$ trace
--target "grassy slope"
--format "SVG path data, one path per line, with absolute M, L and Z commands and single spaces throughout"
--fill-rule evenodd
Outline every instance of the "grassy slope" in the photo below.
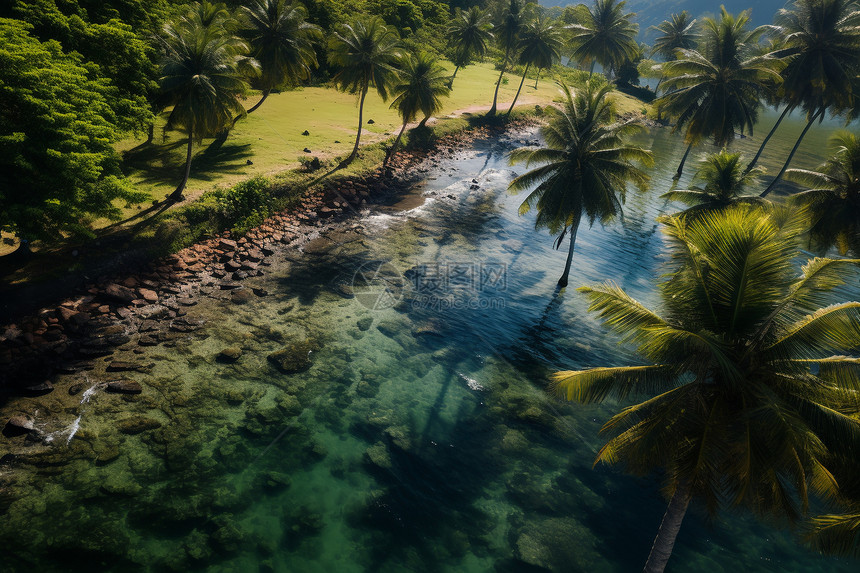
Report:
M 357 97 L 322 87 L 310 87 L 272 95 L 257 111 L 238 123 L 221 149 L 216 151 L 208 148 L 210 139 L 197 148 L 186 195 L 195 197 L 210 189 L 227 186 L 256 175 L 269 175 L 297 167 L 300 158 L 317 156 L 323 159 L 346 154 L 352 147 L 357 126 Z M 125 167 L 133 185 L 159 200 L 174 189 L 180 177 L 185 154 L 184 144 L 174 133 L 167 133 L 163 142 L 156 136 L 157 145 L 136 147 L 139 142 L 130 140 L 122 142 L 119 147 L 125 154 Z M 457 110 L 479 110 L 491 105 L 494 85 L 498 74 L 491 65 L 484 63 L 460 70 L 441 116 L 449 115 Z M 393 136 L 400 127 L 399 117 L 373 92 L 366 99 L 362 143 L 376 142 Z M 526 79 L 517 107 L 550 102 L 560 94 L 551 78 L 544 77 L 535 91 L 533 79 Z M 507 74 L 509 81 L 500 88 L 499 102 L 511 102 L 520 78 Z M 620 112 L 639 110 L 644 104 L 619 93 Z M 248 107 L 257 101 L 255 96 L 247 101 Z M 507 106 L 499 105 L 500 111 L 507 111 Z M 300 135 L 306 130 L 310 132 L 309 137 Z M 373 119 L 375 124 L 367 124 L 367 119 Z M 312 153 L 303 153 L 304 148 L 310 149 Z

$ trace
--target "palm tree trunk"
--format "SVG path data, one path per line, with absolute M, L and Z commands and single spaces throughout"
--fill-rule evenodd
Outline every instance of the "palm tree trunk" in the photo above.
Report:
M 448 88 L 451 89 L 453 85 L 454 80 L 456 76 L 460 66 L 458 64 L 455 68 L 454 72 L 451 77 L 448 84 Z
M 588 79 L 590 80 L 592 77 L 594 70 L 596 62 L 594 59 L 591 63 L 590 68 Z
M 535 89 L 539 88 L 538 87 L 538 82 L 540 78 L 542 70 L 542 68 L 539 68 L 535 83 L 534 88 Z
M 774 179 L 760 196 L 762 198 L 767 196 L 779 180 L 781 179 L 788 167 L 806 134 L 816 119 L 823 115 L 824 111 L 823 109 L 817 112 L 808 120 L 807 124 L 803 130 L 787 158 L 787 159 L 780 171 Z
M 262 103 L 266 100 L 269 95 L 271 90 L 264 90 L 261 98 L 256 104 L 246 111 L 246 114 L 249 114 L 253 112 L 262 105 Z M 234 123 L 238 117 L 234 121 Z
M 581 218 L 581 209 L 575 215 L 570 231 L 570 238 L 569 249 L 564 270 L 557 284 L 559 288 L 565 288 L 568 284 L 568 279 L 572 263 L 572 259 L 573 257 L 576 237 Z
M 418 128 L 422 128 L 426 127 L 426 124 L 428 120 L 429 120 L 431 116 L 427 115 L 420 121 L 417 127 Z
M 487 115 L 491 117 L 495 115 L 497 110 L 497 104 L 498 94 L 502 79 L 505 72 L 508 61 L 509 53 L 509 48 L 506 48 L 505 57 L 504 55 L 503 63 L 499 77 L 496 83 L 494 98 L 492 106 Z
M 525 78 L 530 66 L 530 62 L 526 67 L 519 86 L 514 99 L 506 115 L 510 115 L 515 105 L 522 88 Z
M 361 93 L 359 105 L 358 128 L 354 147 L 350 155 L 341 163 L 341 167 L 344 167 L 350 164 L 355 158 L 358 152 L 363 121 L 363 106 L 368 90 L 369 86 L 364 86 Z
M 394 154 L 401 140 L 403 134 L 407 125 L 405 120 L 402 127 L 391 148 L 385 158 L 383 162 L 383 167 L 387 166 L 390 159 Z
M 661 73 L 661 75 L 656 86 L 655 86 L 654 90 L 655 96 L 658 92 L 659 88 L 661 84 L 664 79 L 664 74 Z
M 691 142 L 687 148 L 683 157 L 679 165 L 675 176 L 674 177 L 676 180 L 680 178 L 682 174 L 685 163 L 692 148 L 693 144 Z
M 749 173 L 753 168 L 757 162 L 765 147 L 778 128 L 785 116 L 791 111 L 791 107 L 788 105 L 779 117 L 777 121 L 763 141 L 758 151 L 754 157 L 744 170 L 744 173 Z
M 155 129 L 154 122 L 148 126 L 148 132 L 147 139 L 145 143 L 148 145 L 152 144 L 154 140 L 154 135 Z
M 665 513 L 647 561 L 644 567 L 643 573 L 662 573 L 671 555 L 675 541 L 691 499 L 689 487 L 685 484 L 677 486 Z
M 191 130 L 189 130 L 187 148 L 187 154 L 184 175 L 183 179 L 180 184 L 173 193 L 169 196 L 168 200 L 172 202 L 177 202 L 183 200 L 182 192 L 186 186 L 189 177 L 192 158 L 193 134 Z

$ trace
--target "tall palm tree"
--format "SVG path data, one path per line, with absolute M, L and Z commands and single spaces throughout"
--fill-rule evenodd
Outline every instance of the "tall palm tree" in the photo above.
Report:
M 567 287 L 578 227 L 584 214 L 592 225 L 596 220 L 606 223 L 621 212 L 628 184 L 632 183 L 641 189 L 647 185 L 648 175 L 634 163 L 650 166 L 653 162 L 650 151 L 631 145 L 626 139 L 642 127 L 633 121 L 617 122 L 612 104 L 609 98 L 610 86 L 595 89 L 590 82 L 574 95 L 568 86 L 560 84 L 565 98 L 563 106 L 541 131 L 548 145 L 542 148 L 521 148 L 511 153 L 511 163 L 541 164 L 536 168 L 515 178 L 508 187 L 513 192 L 531 190 L 519 209 L 521 215 L 537 209 L 536 228 L 546 228 L 557 237 L 554 247 L 559 248 L 566 235 L 570 235 L 568 253 L 564 270 L 558 282 L 559 288 Z
M 522 0 L 509 0 L 500 13 L 498 21 L 495 27 L 495 38 L 498 45 L 504 52 L 499 76 L 495 87 L 493 103 L 487 115 L 494 116 L 497 110 L 498 93 L 504 74 L 511 59 L 512 53 L 516 47 L 520 32 L 525 22 L 526 15 Z
M 226 24 L 229 15 L 226 10 L 204 3 L 187 15 L 165 26 L 159 40 L 165 53 L 161 63 L 161 75 L 159 83 L 166 104 L 173 106 L 165 128 L 183 131 L 187 136 L 187 149 L 184 176 L 177 188 L 168 198 L 172 201 L 180 201 L 189 177 L 192 158 L 193 143 L 215 135 L 232 124 L 234 115 L 244 114 L 241 98 L 248 88 L 242 68 L 250 62 L 245 56 L 249 47 L 231 33 Z
M 547 69 L 560 60 L 562 50 L 564 45 L 561 30 L 555 26 L 552 20 L 546 18 L 539 13 L 536 17 L 526 22 L 521 31 L 517 43 L 518 63 L 525 66 L 524 72 L 516 94 L 507 113 L 509 116 L 514 107 L 521 91 L 526 76 L 531 66 L 541 69 Z
M 322 30 L 317 26 L 307 22 L 307 10 L 299 3 L 290 3 L 286 0 L 255 0 L 242 8 L 244 22 L 240 34 L 247 41 L 251 48 L 251 54 L 260 64 L 261 72 L 251 83 L 262 92 L 262 98 L 245 113 L 250 114 L 263 104 L 272 91 L 308 79 L 312 69 L 318 65 L 314 46 L 322 37 Z
M 651 51 L 651 56 L 658 55 L 665 61 L 672 61 L 676 59 L 676 51 L 680 49 L 690 50 L 695 48 L 699 37 L 697 30 L 697 20 L 693 18 L 685 10 L 679 13 L 672 14 L 669 19 L 652 28 L 661 34 L 654 41 Z M 655 90 L 655 94 L 663 80 L 662 72 Z
M 713 513 L 722 505 L 743 506 L 759 514 L 798 519 L 807 510 L 810 491 L 832 496 L 838 487 L 828 466 L 831 452 L 855 448 L 860 441 L 860 421 L 842 413 L 847 392 L 856 387 L 859 360 L 846 356 L 854 351 L 860 320 L 860 301 L 827 305 L 837 299 L 832 291 L 856 270 L 856 261 L 814 258 L 796 274 L 797 240 L 804 227 L 801 217 L 788 218 L 738 205 L 697 218 L 666 217 L 662 219 L 673 257 L 668 265 L 672 275 L 660 285 L 662 308 L 659 313 L 644 306 L 611 282 L 582 289 L 606 325 L 636 345 L 646 364 L 559 372 L 554 377 L 555 389 L 565 398 L 587 404 L 641 395 L 646 401 L 625 408 L 606 423 L 602 431 L 610 437 L 597 456 L 597 461 L 624 464 L 631 472 L 648 473 L 661 468 L 669 504 L 645 567 L 645 572 L 663 572 L 690 501 L 697 498 Z
M 700 44 L 697 50 L 680 49 L 676 51 L 677 59 L 664 64 L 667 93 L 658 100 L 666 111 L 677 118 L 673 132 L 684 128 L 687 149 L 676 173 L 676 179 L 682 174 L 684 164 L 693 145 L 710 136 L 717 146 L 727 146 L 735 137 L 735 132 L 752 133 L 766 88 L 763 82 L 767 77 L 779 82 L 779 75 L 775 69 L 775 60 L 759 54 L 756 47 L 765 27 L 748 30 L 749 11 L 733 16 L 722 7 L 720 19 L 704 18 Z
M 761 196 L 766 196 L 783 176 L 805 135 L 814 123 L 823 119 L 827 111 L 839 113 L 856 107 L 856 79 L 860 72 L 860 11 L 855 0 L 794 0 L 793 9 L 782 9 L 777 14 L 775 27 L 782 49 L 776 52 L 777 56 L 785 58 L 786 66 L 782 73 L 783 80 L 781 94 L 786 107 L 780 119 L 765 140 L 750 165 L 754 165 L 773 132 L 787 113 L 798 108 L 806 112 L 807 122 L 780 171 Z
M 348 165 L 354 160 L 358 152 L 362 127 L 364 102 L 369 89 L 373 86 L 384 102 L 388 97 L 388 90 L 395 76 L 394 64 L 400 55 L 399 39 L 396 31 L 386 26 L 381 18 L 373 17 L 368 19 L 358 19 L 355 23 L 342 25 L 340 30 L 334 33 L 329 44 L 329 62 L 340 69 L 332 79 L 338 88 L 349 93 L 359 95 L 358 128 L 354 147 L 350 155 L 341 163 L 341 167 Z
M 466 11 L 458 10 L 447 30 L 449 45 L 453 48 L 455 69 L 449 81 L 449 88 L 451 87 L 459 69 L 467 65 L 476 59 L 483 58 L 493 37 L 491 30 L 492 26 L 488 14 L 477 6 L 473 6 Z
M 592 8 L 580 3 L 576 8 L 576 13 L 579 23 L 569 25 L 572 44 L 574 48 L 573 59 L 581 63 L 590 62 L 590 76 L 593 72 L 595 63 L 599 63 L 608 75 L 626 59 L 633 59 L 639 46 L 636 40 L 639 26 L 631 21 L 636 14 L 623 12 L 627 0 L 596 0 Z
M 817 248 L 825 250 L 835 245 L 843 256 L 848 250 L 855 256 L 860 256 L 860 140 L 857 135 L 846 131 L 838 131 L 831 137 L 830 144 L 833 150 L 833 155 L 817 171 L 796 169 L 787 170 L 786 178 L 811 188 L 792 196 L 792 201 L 807 208 L 811 218 L 810 234 Z
M 703 185 L 684 190 L 673 190 L 663 194 L 662 198 L 681 202 L 689 206 L 682 214 L 689 216 L 699 216 L 710 211 L 723 209 L 734 204 L 741 203 L 762 205 L 769 202 L 765 199 L 761 198 L 756 194 L 751 195 L 746 192 L 758 183 L 758 178 L 762 170 L 757 169 L 747 172 L 741 168 L 741 154 L 731 153 L 724 149 L 717 153 L 710 154 L 703 158 L 692 181 L 699 181 Z
M 397 110 L 403 121 L 402 127 L 386 157 L 383 164 L 386 165 L 395 152 L 408 123 L 415 120 L 419 114 L 423 114 L 423 118 L 419 127 L 423 125 L 429 117 L 440 110 L 442 106 L 442 98 L 448 96 L 451 90 L 448 84 L 449 77 L 443 67 L 438 63 L 437 59 L 425 51 L 416 55 L 408 55 L 403 58 L 397 81 L 391 86 L 391 93 L 394 98 L 390 107 Z

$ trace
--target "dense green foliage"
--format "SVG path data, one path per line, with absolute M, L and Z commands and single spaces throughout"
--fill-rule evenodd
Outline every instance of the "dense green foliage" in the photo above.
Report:
M 111 101 L 114 92 L 109 82 L 100 77 L 94 65 L 83 62 L 79 55 L 64 53 L 60 44 L 53 40 L 41 42 L 30 34 L 30 26 L 17 20 L 0 19 L 0 168 L 0 232 L 13 234 L 25 239 L 57 239 L 64 233 L 89 234 L 88 216 L 117 217 L 120 211 L 112 202 L 117 199 L 128 201 L 139 199 L 122 181 L 119 166 L 119 158 L 112 145 L 121 133 Z

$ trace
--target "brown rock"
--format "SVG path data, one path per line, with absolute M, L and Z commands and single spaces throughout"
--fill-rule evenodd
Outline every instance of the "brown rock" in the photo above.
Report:
M 237 242 L 229 239 L 223 238 L 219 239 L 218 248 L 222 250 L 228 250 L 232 251 L 237 249 Z
M 142 391 L 142 386 L 136 381 L 125 379 L 109 381 L 107 385 L 107 391 L 112 393 L 131 394 L 140 394 Z
M 117 425 L 120 432 L 133 435 L 141 433 L 148 430 L 156 429 L 161 427 L 161 423 L 154 419 L 142 416 L 135 416 L 118 421 Z
M 125 286 L 113 283 L 107 286 L 103 291 L 103 295 L 109 298 L 125 303 L 130 303 L 137 298 L 135 291 Z
M 4 434 L 13 435 L 19 435 L 30 432 L 35 430 L 32 419 L 28 416 L 24 415 L 17 415 L 12 417 L 8 420 L 4 430 Z
M 140 296 L 140 297 L 148 303 L 154 303 L 158 301 L 158 297 L 157 293 L 151 290 L 143 288 L 137 290 Z

